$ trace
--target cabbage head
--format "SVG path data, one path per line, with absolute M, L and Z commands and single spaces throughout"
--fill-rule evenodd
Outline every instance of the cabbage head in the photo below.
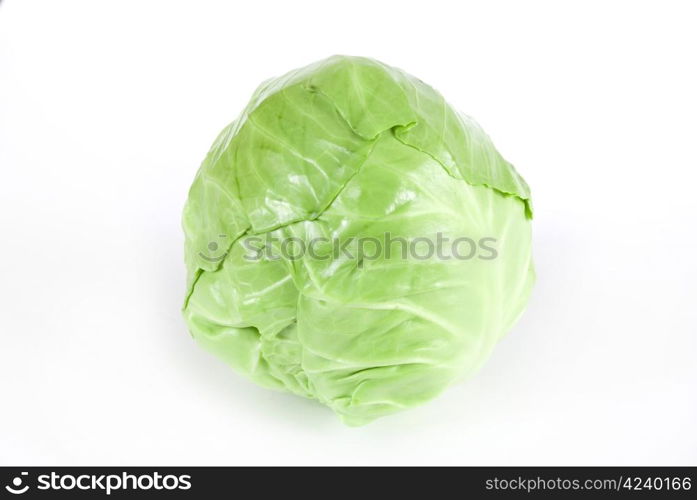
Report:
M 489 356 L 493 347 L 521 315 L 535 279 L 531 253 L 531 208 L 529 188 L 510 163 L 503 159 L 481 128 L 472 119 L 455 111 L 436 90 L 402 71 L 368 58 L 335 56 L 261 84 L 240 117 L 221 131 L 195 177 L 183 214 L 188 287 L 183 313 L 195 341 L 259 384 L 314 399 L 330 407 L 347 425 L 357 425 L 429 401 L 453 383 L 473 373 Z

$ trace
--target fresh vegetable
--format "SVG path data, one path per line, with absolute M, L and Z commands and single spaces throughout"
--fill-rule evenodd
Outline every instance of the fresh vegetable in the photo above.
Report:
M 241 116 L 222 131 L 198 171 L 184 211 L 188 289 L 183 312 L 194 339 L 259 384 L 313 398 L 330 407 L 349 425 L 358 425 L 432 399 L 452 383 L 474 372 L 487 358 L 495 344 L 521 315 L 535 279 L 531 254 L 531 203 L 528 185 L 494 147 L 489 138 L 472 119 L 453 110 L 436 90 L 402 71 L 367 58 L 335 56 L 261 84 Z

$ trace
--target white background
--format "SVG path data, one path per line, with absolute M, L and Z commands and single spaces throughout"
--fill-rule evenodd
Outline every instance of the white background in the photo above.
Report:
M 697 183 L 696 14 L 689 2 L 381 2 L 63 1 L 5 0 L 0 7 L 0 464 L 697 464 Z M 526 313 L 476 377 L 453 388 L 429 405 L 358 428 L 345 428 L 329 410 L 307 400 L 258 388 L 193 344 L 180 315 L 185 279 L 180 213 L 196 169 L 219 130 L 237 115 L 260 81 L 336 53 L 370 56 L 404 69 L 436 87 L 458 108 L 477 119 L 532 186 L 536 213 L 534 232 L 538 282 Z

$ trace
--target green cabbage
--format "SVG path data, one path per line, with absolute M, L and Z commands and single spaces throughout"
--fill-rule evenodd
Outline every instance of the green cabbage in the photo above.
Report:
M 313 398 L 333 409 L 348 425 L 358 425 L 432 399 L 446 387 L 476 370 L 521 314 L 535 280 L 531 254 L 531 208 L 529 187 L 471 118 L 455 112 L 434 89 L 402 71 L 367 58 L 335 56 L 261 84 L 241 116 L 220 133 L 194 179 L 183 214 L 188 287 L 183 313 L 190 330 L 198 343 L 259 384 Z M 312 254 L 286 250 L 314 244 Z M 459 252 L 449 242 L 458 240 Z

